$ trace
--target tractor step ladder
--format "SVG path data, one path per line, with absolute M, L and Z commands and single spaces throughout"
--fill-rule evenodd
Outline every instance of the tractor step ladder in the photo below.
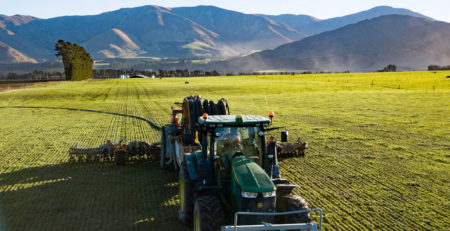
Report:
M 236 212 L 234 218 L 234 225 L 222 226 L 221 231 L 261 231 L 278 230 L 282 231 L 289 230 L 316 231 L 321 231 L 322 227 L 322 219 L 323 213 L 321 209 L 313 209 L 309 210 L 301 210 L 295 211 L 274 213 L 252 212 Z M 320 212 L 319 228 L 316 223 L 308 223 L 286 224 L 270 224 L 270 223 L 255 225 L 238 225 L 238 215 L 263 216 L 267 216 L 288 215 L 300 213 L 306 213 L 309 212 Z

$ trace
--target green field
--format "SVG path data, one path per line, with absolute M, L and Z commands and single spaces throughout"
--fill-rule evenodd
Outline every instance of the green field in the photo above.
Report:
M 256 76 L 202 78 L 134 79 L 72 82 L 0 94 L 0 168 L 0 230 L 183 230 L 178 218 L 177 173 L 161 171 L 158 162 L 153 160 L 138 160 L 126 167 L 118 167 L 109 162 L 69 163 L 68 148 L 77 145 L 81 147 L 95 147 L 109 139 L 143 140 L 151 143 L 159 140 L 159 134 L 142 121 L 114 115 L 52 109 L 32 109 L 6 108 L 12 106 L 65 107 L 102 110 L 141 116 L 162 125 L 169 122 L 170 107 L 188 95 L 197 94 L 212 100 L 227 98 L 233 114 L 253 114 L 266 115 L 269 110 L 275 111 L 274 126 L 288 126 L 291 142 L 298 136 L 310 144 L 306 156 L 280 160 L 282 175 L 302 187 L 294 192 L 306 198 L 310 207 L 324 209 L 324 230 L 450 230 L 450 85 L 449 72 L 414 72 L 408 73 L 321 74 L 314 75 Z

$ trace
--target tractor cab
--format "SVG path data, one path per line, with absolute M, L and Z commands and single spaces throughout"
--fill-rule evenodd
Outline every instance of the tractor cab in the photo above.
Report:
M 246 126 L 242 127 L 219 127 L 215 129 L 215 137 L 214 148 L 215 152 L 214 155 L 219 157 L 224 168 L 228 168 L 229 164 L 233 158 L 231 158 L 235 155 L 241 155 L 253 160 L 261 166 L 262 154 L 262 143 L 260 137 L 258 137 L 258 133 L 262 130 L 260 128 L 251 126 Z
M 214 116 L 208 116 L 206 118 L 199 118 L 199 124 L 203 125 L 206 129 L 204 129 L 206 137 L 209 137 L 208 147 L 201 147 L 206 148 L 212 153 L 215 165 L 215 167 L 218 168 L 227 175 L 230 173 L 232 165 L 233 159 L 238 156 L 242 156 L 246 159 L 252 160 L 260 166 L 262 166 L 264 157 L 265 141 L 264 127 L 270 124 L 270 120 L 259 116 L 224 115 L 218 115 Z

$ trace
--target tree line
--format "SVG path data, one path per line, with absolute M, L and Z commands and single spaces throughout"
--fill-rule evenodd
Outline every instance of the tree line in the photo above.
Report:
M 50 72 L 45 71 L 35 70 L 35 71 L 27 73 L 14 73 L 14 72 L 6 74 L 5 76 L 0 76 L 0 80 L 7 81 L 55 81 L 66 80 L 66 76 L 63 72 L 55 71 L 48 71 Z
M 236 74 L 232 72 L 224 73 L 219 72 L 215 70 L 209 71 L 200 70 L 196 70 L 190 71 L 189 69 L 179 70 L 165 70 L 159 69 L 157 72 L 153 71 L 149 71 L 129 69 L 97 69 L 93 71 L 93 77 L 98 79 L 109 78 L 117 78 L 121 75 L 127 75 L 131 76 L 142 75 L 150 77 L 154 76 L 159 78 L 168 77 L 199 77 L 222 76 L 231 76 L 240 75 L 238 76 L 247 75 L 285 75 L 308 74 L 312 74 L 313 72 L 310 71 L 296 72 L 240 72 Z M 322 71 L 314 73 L 331 73 L 333 72 L 327 72 Z M 345 71 L 342 73 L 350 73 L 350 71 Z
M 450 70 L 450 65 L 445 66 L 444 64 L 444 66 L 436 65 L 429 65 L 428 68 L 429 71 L 444 70 Z
M 240 72 L 236 74 L 231 72 L 227 73 L 221 73 L 215 70 L 212 71 L 196 70 L 191 71 L 187 69 L 181 70 L 164 70 L 152 71 L 128 69 L 94 69 L 92 72 L 92 77 L 96 79 L 105 79 L 118 78 L 122 75 L 129 75 L 130 77 L 140 75 L 151 77 L 153 76 L 157 78 L 180 77 L 201 77 L 224 76 L 247 75 L 285 75 L 308 74 L 314 74 L 310 71 L 298 72 Z M 56 71 L 44 71 L 37 70 L 27 73 L 9 73 L 4 76 L 0 76 L 0 80 L 13 81 L 43 81 L 66 80 L 70 80 L 70 78 L 66 78 L 66 74 L 64 72 Z M 332 72 L 316 72 L 314 73 L 330 73 Z M 343 73 L 349 73 L 348 71 Z
M 156 72 L 152 71 L 128 69 L 97 69 L 93 71 L 93 77 L 98 79 L 107 78 L 117 78 L 121 75 L 127 75 L 131 76 L 142 75 L 150 77 L 154 76 L 162 78 L 163 77 L 200 77 L 217 76 L 221 76 L 222 74 L 215 70 L 211 71 L 195 70 L 191 71 L 187 69 L 181 70 L 163 70 L 161 69 Z

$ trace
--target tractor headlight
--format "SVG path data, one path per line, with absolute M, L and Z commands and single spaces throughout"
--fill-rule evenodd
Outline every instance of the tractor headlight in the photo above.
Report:
M 264 198 L 271 197 L 275 197 L 276 195 L 276 191 L 273 191 L 269 192 L 263 192 L 263 196 Z
M 241 192 L 241 196 L 245 198 L 256 198 L 258 193 L 252 192 Z

